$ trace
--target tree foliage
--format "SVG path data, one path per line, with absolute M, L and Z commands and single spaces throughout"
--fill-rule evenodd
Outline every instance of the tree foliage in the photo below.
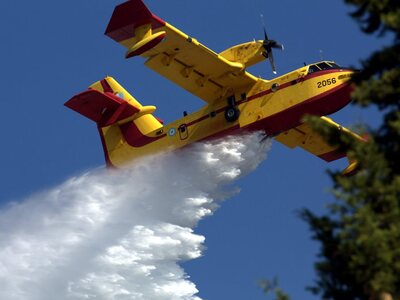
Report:
M 279 286 L 277 277 L 272 280 L 268 280 L 264 279 L 259 281 L 259 285 L 262 289 L 263 291 L 266 295 L 271 294 L 275 295 L 275 300 L 289 300 L 291 299 L 288 294 L 286 294 Z
M 333 190 L 336 200 L 329 206 L 328 213 L 319 217 L 307 209 L 302 212 L 302 216 L 310 226 L 313 236 L 321 245 L 319 260 L 315 266 L 318 276 L 314 286 L 310 290 L 326 299 L 365 299 L 369 300 L 388 299 L 400 299 L 400 84 L 400 0 L 344 0 L 349 4 L 355 6 L 355 11 L 352 15 L 359 23 L 362 30 L 368 34 L 390 35 L 393 39 L 391 45 L 376 52 L 363 62 L 361 72 L 356 74 L 353 79 L 357 87 L 353 94 L 354 104 L 364 107 L 377 107 L 383 117 L 379 128 L 369 129 L 369 143 L 357 143 L 344 136 L 339 135 L 318 122 L 318 118 L 311 118 L 310 123 L 318 130 L 328 136 L 330 142 L 346 146 L 351 156 L 360 162 L 360 171 L 352 177 L 344 177 L 337 173 L 331 173 L 334 186 Z

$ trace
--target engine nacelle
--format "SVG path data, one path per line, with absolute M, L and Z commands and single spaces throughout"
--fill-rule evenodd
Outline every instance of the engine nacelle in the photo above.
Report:
M 263 55 L 264 49 L 262 40 L 255 41 L 249 42 L 234 46 L 220 53 L 220 55 L 229 61 L 243 64 L 246 68 L 250 66 L 258 63 L 266 59 Z

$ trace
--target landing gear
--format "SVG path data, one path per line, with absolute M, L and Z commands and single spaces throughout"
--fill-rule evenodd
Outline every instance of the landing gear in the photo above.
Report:
M 230 96 L 227 100 L 228 102 L 228 106 L 224 113 L 225 117 L 228 122 L 232 122 L 236 121 L 239 117 L 240 113 L 239 109 L 236 106 L 236 101 L 234 96 Z
M 235 107 L 228 107 L 225 111 L 225 117 L 228 122 L 233 122 L 237 120 L 240 114 L 240 111 Z

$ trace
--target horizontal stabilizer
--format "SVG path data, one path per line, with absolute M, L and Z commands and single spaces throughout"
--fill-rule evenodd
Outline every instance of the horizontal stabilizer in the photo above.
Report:
M 64 104 L 65 106 L 96 122 L 101 127 L 108 126 L 120 121 L 128 118 L 141 111 L 140 109 L 132 105 L 123 99 L 111 93 L 106 92 L 104 93 L 94 89 L 90 89 L 75 96 Z

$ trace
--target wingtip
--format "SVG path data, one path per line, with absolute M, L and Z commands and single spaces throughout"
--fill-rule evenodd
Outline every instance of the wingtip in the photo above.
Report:
M 158 17 L 153 14 L 152 13 L 142 0 L 130 0 L 116 6 L 106 29 L 105 34 L 106 35 L 118 42 L 134 37 L 136 28 L 150 23 L 153 28 L 157 28 L 165 26 L 165 21 Z

